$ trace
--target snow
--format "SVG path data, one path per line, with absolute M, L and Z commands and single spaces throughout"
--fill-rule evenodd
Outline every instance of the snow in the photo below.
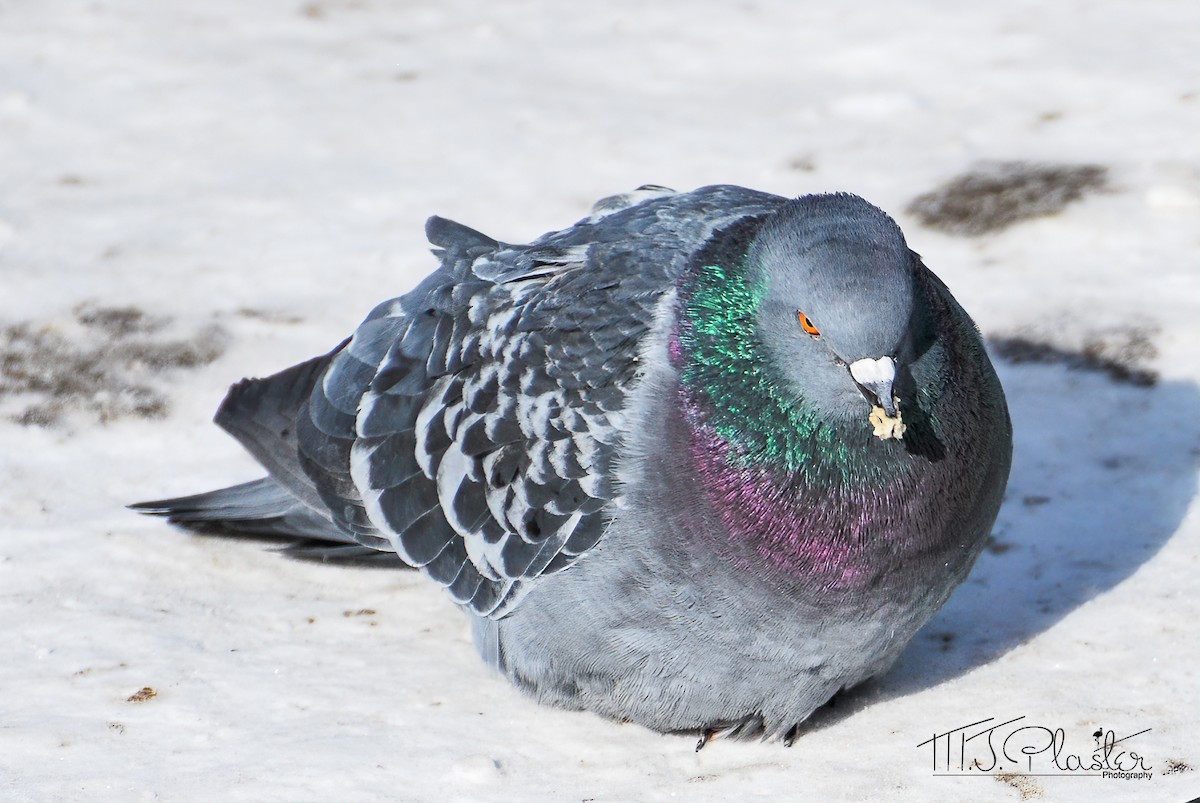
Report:
M 0 400 L 0 784 L 0 800 L 851 800 L 1186 799 L 1197 794 L 1200 764 L 1196 746 L 1198 633 L 1200 338 L 1200 53 L 1194 45 L 1200 7 L 1174 2 L 947 3 L 611 2 L 595 9 L 543 1 L 261 0 L 257 3 L 45 0 L 0 4 L 0 327 L 26 322 L 78 344 L 117 348 L 76 318 L 78 304 L 139 308 L 164 321 L 161 337 L 223 337 L 216 361 L 162 371 L 138 362 L 113 395 L 144 384 L 170 405 L 165 418 L 100 417 L 78 409 L 46 428 L 11 420 L 33 396 Z M 339 568 L 284 560 L 262 545 L 187 536 L 122 509 L 124 504 L 255 478 L 256 465 L 208 422 L 231 380 L 271 372 L 329 349 L 378 302 L 408 289 L 431 267 L 421 223 L 434 212 L 516 243 L 585 216 L 593 200 L 649 182 L 686 189 L 723 181 L 785 194 L 850 189 L 887 209 L 988 335 L 1118 350 L 1139 336 L 1152 342 L 1160 382 L 1150 389 L 1059 364 L 1000 365 L 1016 427 L 1016 462 L 993 548 L 890 674 L 824 715 L 795 745 L 717 742 L 695 754 L 692 740 L 535 705 L 488 671 L 474 654 L 464 618 L 440 591 L 413 573 Z M 1130 742 L 1155 772 L 1149 782 L 1072 777 L 934 776 L 926 738 L 979 719 L 1020 717 L 1067 733 L 1068 751 L 1090 753 L 1092 730 L 1151 731 Z M 906 204 L 982 159 L 1102 164 L 1109 187 L 1049 215 L 978 237 L 951 236 L 920 225 Z M 128 702 L 144 686 L 157 696 Z

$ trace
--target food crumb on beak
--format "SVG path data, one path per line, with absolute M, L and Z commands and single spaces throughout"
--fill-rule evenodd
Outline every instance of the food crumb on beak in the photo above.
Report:
M 902 420 L 901 413 L 897 407 L 896 416 L 889 416 L 881 406 L 874 405 L 868 420 L 874 426 L 873 434 L 881 439 L 886 440 L 891 438 L 902 439 L 906 427 Z

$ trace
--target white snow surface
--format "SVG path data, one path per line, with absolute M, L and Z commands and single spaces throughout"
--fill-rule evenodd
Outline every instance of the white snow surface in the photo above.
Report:
M 171 406 L 166 417 L 101 419 L 83 410 L 50 427 L 19 425 L 7 400 L 0 438 L 0 801 L 641 800 L 1184 800 L 1200 794 L 1200 639 L 1198 459 L 1200 455 L 1200 6 L 1171 0 L 986 3 L 632 2 L 573 4 L 536 0 L 216 0 L 190 4 L 137 0 L 15 0 L 0 3 L 0 328 L 21 322 L 80 338 L 76 305 L 142 308 L 185 333 L 219 325 L 229 346 L 214 363 L 150 375 Z M 232 380 L 271 373 L 336 345 L 376 303 L 410 289 L 433 265 L 421 224 L 435 212 L 515 243 L 585 217 L 593 200 L 649 182 L 685 189 L 725 181 L 784 194 L 853 190 L 889 211 L 989 337 L 1024 334 L 1068 347 L 1138 329 L 1154 343 L 1159 384 L 1145 389 L 1063 365 L 1000 365 L 1017 431 L 1014 468 L 994 547 L 891 672 L 828 712 L 794 744 L 716 741 L 696 754 L 693 739 L 535 705 L 477 659 L 463 614 L 416 572 L 354 569 L 282 559 L 266 544 L 190 536 L 122 506 L 256 478 L 258 466 L 208 421 Z M 989 158 L 1103 164 L 1110 185 L 1054 214 L 976 238 L 940 234 L 904 211 L 913 197 Z M 1111 730 L 1145 758 L 1151 780 L 957 771 L 937 776 L 929 737 L 992 716 L 998 723 L 1024 715 L 1028 724 L 1065 730 L 1066 752 L 1091 756 L 1093 730 Z

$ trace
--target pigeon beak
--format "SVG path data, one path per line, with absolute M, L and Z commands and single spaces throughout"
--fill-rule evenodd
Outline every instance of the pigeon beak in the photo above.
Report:
M 898 414 L 893 394 L 893 385 L 895 378 L 895 364 L 892 358 L 884 356 L 877 359 L 864 358 L 849 364 L 849 370 L 853 379 L 869 402 L 880 406 L 888 416 L 894 417 Z

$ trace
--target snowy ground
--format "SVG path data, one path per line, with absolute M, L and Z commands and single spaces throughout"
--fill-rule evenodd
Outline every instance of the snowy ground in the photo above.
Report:
M 0 554 L 0 799 L 7 800 L 902 800 L 1184 800 L 1200 794 L 1198 635 L 1200 339 L 1200 5 L 1159 2 L 953 3 L 612 2 L 593 14 L 553 1 L 268 0 L 177 5 L 148 0 L 0 1 Z M 993 543 L 971 578 L 886 678 L 825 714 L 794 746 L 718 742 L 696 755 L 690 740 L 533 705 L 475 659 L 463 619 L 441 592 L 411 573 L 352 570 L 283 560 L 261 545 L 189 537 L 123 510 L 123 504 L 254 478 L 253 462 L 207 422 L 229 383 L 327 351 L 378 301 L 408 289 L 430 267 L 421 222 L 434 211 L 514 242 L 583 217 L 594 198 L 649 182 L 684 188 L 729 181 L 785 194 L 850 189 L 891 211 L 990 338 L 1033 340 L 1045 364 L 1000 363 L 1018 435 L 1012 480 Z M 986 159 L 1100 164 L 1108 185 L 1053 214 L 972 238 L 937 231 L 906 211 L 911 200 Z M 936 770 L 930 736 L 993 716 L 998 723 L 1024 715 L 1026 724 L 1065 729 L 1066 751 L 1090 757 L 1095 729 L 1126 736 L 1154 775 L 1149 781 Z M 1159 376 L 1153 388 L 1123 381 L 1119 365 Z

